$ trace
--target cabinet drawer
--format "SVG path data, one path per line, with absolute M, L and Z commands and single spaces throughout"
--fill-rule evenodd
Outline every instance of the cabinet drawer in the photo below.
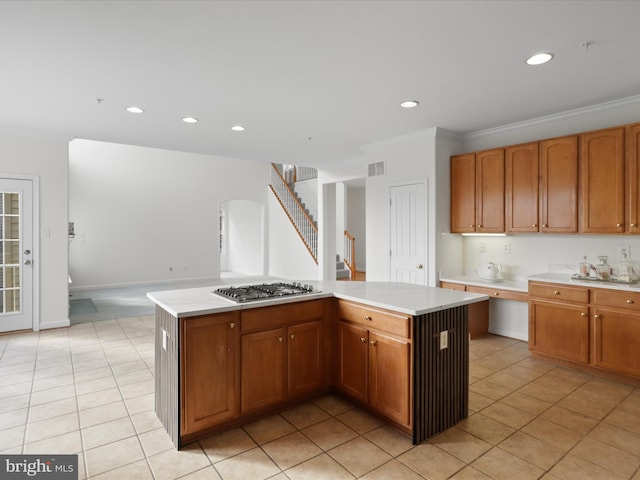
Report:
M 544 298 L 552 300 L 556 300 L 580 303 L 589 303 L 589 289 L 581 287 L 573 287 L 559 284 L 539 283 L 530 282 L 529 287 L 529 295 L 532 297 Z
M 324 318 L 327 300 L 317 300 L 303 301 L 261 308 L 249 309 L 241 311 L 241 329 L 243 333 L 248 332 L 264 330 L 284 326 L 291 323 L 299 323 Z
M 635 311 L 640 311 L 640 292 L 632 292 L 615 290 L 599 289 L 593 289 L 592 292 L 593 300 L 593 304 L 599 306 L 604 306 L 631 309 Z
M 477 293 L 488 295 L 492 298 L 511 300 L 526 302 L 528 301 L 528 295 L 525 293 L 517 292 L 498 288 L 480 287 L 469 285 L 468 284 L 467 289 L 468 292 Z
M 464 291 L 467 289 L 466 288 L 465 284 L 452 282 L 441 281 L 440 283 L 440 287 L 459 291 Z
M 380 310 L 363 305 L 342 300 L 338 300 L 338 314 L 339 318 L 368 327 L 406 338 L 410 338 L 410 316 L 392 312 Z

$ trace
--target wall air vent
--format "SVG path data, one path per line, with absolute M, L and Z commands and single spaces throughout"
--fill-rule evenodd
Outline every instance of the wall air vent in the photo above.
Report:
M 385 173 L 385 165 L 384 161 L 368 164 L 368 177 L 378 176 L 386 174 Z

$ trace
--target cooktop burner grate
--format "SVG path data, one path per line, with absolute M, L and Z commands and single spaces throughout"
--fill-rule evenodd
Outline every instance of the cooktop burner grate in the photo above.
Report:
M 293 295 L 301 295 L 314 293 L 312 285 L 303 285 L 299 283 L 286 283 L 278 282 L 276 283 L 267 283 L 235 287 L 227 287 L 216 289 L 213 293 L 237 302 L 246 302 Z

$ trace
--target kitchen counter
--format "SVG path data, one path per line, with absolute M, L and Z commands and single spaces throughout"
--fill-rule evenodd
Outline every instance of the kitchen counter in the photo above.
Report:
M 512 291 L 526 294 L 528 291 L 528 286 L 527 279 L 521 280 L 515 280 L 505 279 L 497 281 L 484 280 L 477 276 L 467 275 L 462 275 L 458 276 L 453 276 L 440 278 L 440 281 L 445 282 L 458 283 L 482 287 L 486 287 Z
M 241 303 L 210 293 L 223 285 L 147 293 L 147 297 L 160 307 L 176 318 L 181 318 L 255 308 L 302 301 L 318 298 L 334 297 L 357 302 L 376 307 L 416 316 L 477 302 L 488 300 L 486 295 L 451 290 L 404 283 L 343 281 L 304 281 L 300 283 L 313 285 L 315 292 L 311 294 L 297 295 Z M 243 284 L 257 283 L 250 278 L 246 278 Z
M 598 288 L 627 291 L 640 291 L 640 283 L 632 284 L 624 284 L 609 282 L 572 279 L 570 274 L 562 273 L 547 272 L 547 273 L 538 274 L 529 276 L 528 280 L 533 281 L 537 281 L 579 286 L 591 288 Z

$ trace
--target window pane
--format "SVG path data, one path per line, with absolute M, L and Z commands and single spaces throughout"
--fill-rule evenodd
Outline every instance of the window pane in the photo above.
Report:
M 4 223 L 5 225 L 4 230 L 4 239 L 20 239 L 20 232 L 19 217 L 15 216 L 4 216 Z
M 17 193 L 6 193 L 6 200 L 5 205 L 6 211 L 3 213 L 8 214 L 17 215 L 20 213 L 19 194 Z
M 17 240 L 8 240 L 4 242 L 4 255 L 4 265 L 18 265 L 20 258 L 20 242 Z
M 20 271 L 20 267 L 9 267 L 5 269 L 5 283 L 4 288 L 20 288 L 20 277 L 19 279 Z
M 19 290 L 5 290 L 5 313 L 19 312 L 20 307 Z

